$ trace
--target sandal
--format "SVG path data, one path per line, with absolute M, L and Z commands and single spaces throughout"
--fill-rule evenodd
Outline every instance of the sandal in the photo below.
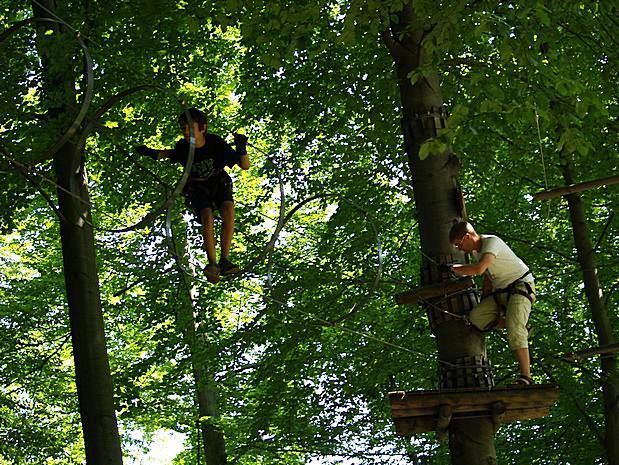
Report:
M 535 384 L 535 383 L 532 378 L 526 375 L 521 374 L 512 384 L 515 385 L 527 386 Z

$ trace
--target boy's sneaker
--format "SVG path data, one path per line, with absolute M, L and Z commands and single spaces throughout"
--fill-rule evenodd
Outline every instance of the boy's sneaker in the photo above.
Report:
M 240 268 L 229 260 L 230 259 L 225 258 L 221 258 L 219 263 L 219 267 L 221 271 L 221 275 L 224 276 L 228 276 L 240 272 Z
M 220 268 L 218 265 L 214 264 L 209 264 L 204 268 L 204 272 L 208 281 L 211 283 L 216 284 L 220 279 Z

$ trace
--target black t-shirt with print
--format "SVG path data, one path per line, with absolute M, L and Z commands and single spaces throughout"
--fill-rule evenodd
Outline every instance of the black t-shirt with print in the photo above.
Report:
M 205 145 L 195 149 L 194 158 L 190 174 L 191 178 L 198 178 L 201 182 L 211 183 L 230 178 L 225 170 L 225 166 L 232 167 L 239 162 L 240 156 L 224 139 L 216 135 L 207 133 L 205 136 Z M 180 139 L 176 144 L 170 160 L 186 165 L 189 152 L 189 144 L 186 140 Z

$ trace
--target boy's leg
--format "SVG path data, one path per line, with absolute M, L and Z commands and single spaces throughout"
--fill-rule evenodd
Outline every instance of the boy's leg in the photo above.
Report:
M 528 344 L 528 331 L 526 327 L 531 309 L 531 301 L 525 296 L 518 294 L 512 294 L 509 299 L 507 307 L 506 320 L 505 320 L 509 345 L 514 352 L 518 362 L 521 375 L 525 375 L 526 377 L 530 377 L 530 362 Z
M 518 362 L 520 373 L 525 376 L 530 378 L 530 357 L 528 348 L 521 348 L 514 351 Z
M 240 268 L 229 260 L 229 256 L 234 229 L 234 219 L 235 215 L 234 204 L 232 201 L 223 201 L 219 208 L 222 218 L 221 245 L 221 254 L 219 264 L 222 276 L 228 276 L 233 275 L 239 272 Z
M 202 224 L 202 233 L 204 241 L 204 247 L 206 251 L 209 263 L 213 265 L 217 263 L 216 254 L 216 249 L 214 219 L 213 209 L 209 208 L 204 208 L 200 211 Z
M 223 201 L 219 207 L 222 218 L 221 241 L 221 259 L 228 259 L 230 252 L 231 245 L 234 232 L 235 212 L 234 203 L 230 201 Z
M 487 330 L 493 327 L 499 316 L 499 308 L 492 295 L 482 299 L 471 311 L 468 316 L 469 321 L 480 330 L 483 331 Z

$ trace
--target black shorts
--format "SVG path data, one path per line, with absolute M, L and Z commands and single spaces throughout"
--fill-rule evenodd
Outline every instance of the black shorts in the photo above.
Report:
M 221 210 L 221 206 L 225 201 L 233 202 L 233 191 L 231 178 L 221 178 L 214 181 L 204 182 L 195 182 L 186 186 L 184 190 L 188 206 L 192 208 L 199 222 L 201 222 L 201 211 L 206 208 Z

